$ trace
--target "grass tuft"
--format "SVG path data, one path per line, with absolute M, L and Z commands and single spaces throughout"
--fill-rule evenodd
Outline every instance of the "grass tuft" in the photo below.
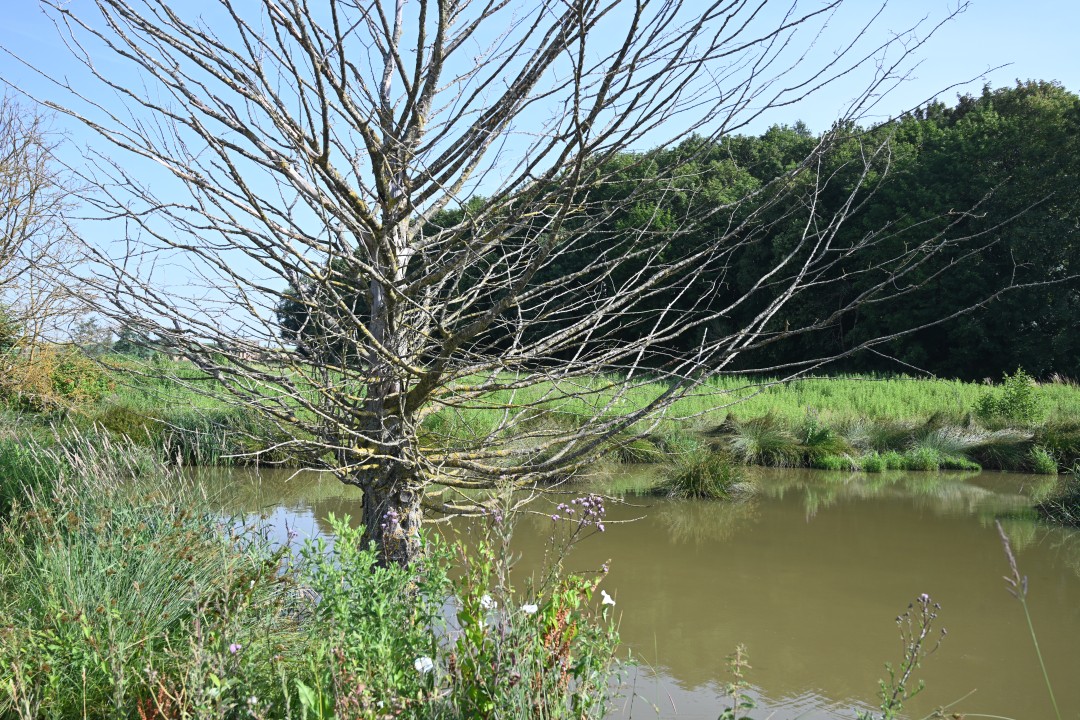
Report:
M 754 486 L 742 469 L 728 454 L 721 452 L 699 451 L 688 456 L 677 465 L 674 472 L 650 489 L 649 494 L 678 499 L 711 499 L 732 500 L 744 498 L 753 493 Z

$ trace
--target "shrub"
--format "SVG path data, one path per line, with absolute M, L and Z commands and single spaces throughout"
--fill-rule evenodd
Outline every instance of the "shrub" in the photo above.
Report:
M 562 556 L 583 530 L 602 529 L 603 499 L 592 496 L 560 508 L 563 518 L 552 523 L 552 548 L 556 548 L 555 557 L 519 595 L 509 584 L 510 558 L 494 549 L 505 547 L 510 535 L 506 524 L 496 517 L 483 541 L 470 552 L 458 546 L 454 565 L 460 569 L 453 582 L 454 622 L 440 657 L 433 656 L 433 684 L 442 680 L 446 700 L 442 712 L 452 718 L 602 718 L 607 708 L 617 636 L 608 606 L 615 603 L 603 590 L 599 608 L 593 599 L 604 576 L 600 573 L 590 578 L 562 573 Z M 582 513 L 575 517 L 568 512 L 575 508 Z M 566 533 L 559 541 L 560 530 Z
M 919 471 L 935 471 L 940 469 L 941 465 L 941 458 L 937 451 L 931 448 L 925 447 L 915 447 L 907 452 L 904 456 L 904 469 Z
M 824 470 L 837 471 L 855 470 L 859 469 L 859 465 L 856 460 L 848 455 L 838 455 L 826 454 L 814 457 L 811 462 L 811 467 Z
M 99 365 L 79 350 L 73 349 L 58 353 L 51 375 L 52 390 L 63 400 L 76 404 L 97 401 L 113 388 L 113 384 Z
M 371 696 L 383 701 L 389 711 L 399 710 L 414 699 L 430 695 L 433 680 L 413 667 L 416 658 L 437 658 L 440 652 L 438 630 L 443 624 L 442 607 L 451 590 L 445 570 L 449 564 L 447 552 L 441 546 L 429 543 L 424 573 L 417 575 L 414 569 L 391 564 L 382 568 L 377 548 L 364 541 L 362 529 L 351 528 L 348 517 L 339 518 L 331 514 L 328 519 L 336 540 L 331 547 L 321 538 L 307 542 L 301 552 L 302 568 L 300 580 L 317 598 L 310 624 L 311 629 L 323 636 L 327 656 L 333 657 L 338 675 L 358 678 Z M 327 677 L 323 684 L 331 687 L 333 678 Z
M 885 459 L 874 450 L 859 458 L 859 466 L 864 472 L 871 473 L 880 473 L 887 469 Z
M 126 404 L 109 404 L 98 412 L 94 417 L 94 422 L 98 425 L 116 436 L 128 439 L 137 444 L 146 444 L 159 445 L 164 434 L 164 424 L 159 420 L 151 417 L 142 409 Z
M 187 410 L 171 413 L 161 418 L 164 450 L 166 459 L 188 465 L 227 465 L 287 464 L 293 460 L 289 452 L 292 438 L 280 427 L 260 416 L 256 409 L 247 407 L 225 407 L 212 409 Z
M 1000 421 L 1022 425 L 1033 425 L 1044 419 L 1046 412 L 1045 403 L 1033 379 L 1019 367 L 1013 375 L 1004 374 L 1001 387 L 985 394 L 975 404 L 974 413 L 984 421 Z
M 831 469 L 849 469 L 855 464 L 848 456 L 852 449 L 845 438 L 828 427 L 820 423 L 815 414 L 807 414 L 802 431 L 802 445 L 801 449 L 807 465 L 814 468 Z
M 1080 462 L 1080 421 L 1051 423 L 1043 426 L 1035 433 L 1034 439 L 1035 443 L 1051 452 L 1059 460 L 1062 466 L 1070 467 Z

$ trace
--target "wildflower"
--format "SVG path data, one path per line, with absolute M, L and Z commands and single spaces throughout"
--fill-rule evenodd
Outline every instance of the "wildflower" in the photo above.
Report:
M 229 653 L 235 655 L 242 650 L 242 644 L 236 643 L 231 643 L 228 648 Z
M 485 610 L 491 610 L 497 607 L 497 603 L 489 594 L 485 594 L 480 598 L 480 603 L 481 607 Z
M 602 605 L 609 605 L 614 606 L 616 603 L 614 599 L 606 592 L 608 591 L 601 589 Z
M 599 532 L 603 532 L 605 531 L 605 527 L 603 523 L 597 523 L 597 528 Z
M 521 608 L 522 612 L 528 615 L 534 615 L 538 610 L 538 605 L 533 603 L 529 603 L 527 604 L 523 604 Z
M 414 667 L 416 671 L 422 674 L 430 673 L 434 668 L 434 662 L 430 657 L 424 656 L 419 656 L 414 661 Z

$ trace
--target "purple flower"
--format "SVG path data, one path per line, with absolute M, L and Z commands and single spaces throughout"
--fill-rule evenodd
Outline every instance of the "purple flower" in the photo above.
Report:
M 233 643 L 228 646 L 229 653 L 235 655 L 242 650 L 242 644 L 237 643 Z

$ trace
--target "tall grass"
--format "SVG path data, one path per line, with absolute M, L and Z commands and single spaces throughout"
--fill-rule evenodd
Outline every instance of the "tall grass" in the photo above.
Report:
M 713 499 L 732 500 L 746 498 L 754 492 L 754 484 L 739 465 L 726 453 L 704 450 L 699 450 L 680 459 L 671 472 L 658 483 L 649 489 L 649 494 L 678 499 Z
M 269 546 L 262 536 L 210 512 L 204 498 L 179 475 L 157 464 L 148 474 L 142 454 L 127 446 L 76 438 L 34 450 L 39 466 L 57 469 L 47 487 L 26 484 L 0 525 L 0 718 L 294 718 L 301 720 L 353 717 L 445 718 L 504 717 L 599 718 L 605 706 L 616 640 L 611 619 L 590 601 L 598 581 L 554 572 L 549 583 L 529 588 L 523 601 L 504 581 L 494 588 L 493 567 L 509 567 L 510 557 L 488 544 L 475 551 L 435 547 L 418 567 L 379 568 L 378 554 L 346 520 L 335 521 L 336 544 L 309 543 L 299 556 Z M 452 580 L 450 567 L 468 569 Z
M 131 482 L 142 462 L 129 459 L 123 448 L 85 442 L 55 446 L 41 456 L 64 470 L 56 475 L 48 492 L 32 491 L 15 503 L 9 520 L 0 527 L 0 545 L 4 559 L 0 583 L 3 614 L 12 624 L 0 631 L 0 674 L 12 680 L 0 690 L 0 715 L 23 717 L 137 717 L 157 702 L 190 701 L 207 688 L 213 668 L 231 662 L 229 647 L 243 647 L 249 659 L 258 657 L 266 670 L 273 655 L 284 657 L 300 636 L 286 609 L 289 587 L 278 577 L 276 560 L 256 543 L 232 535 L 219 519 L 200 510 L 200 498 L 177 476 L 163 472 Z M 250 679 L 250 693 L 270 692 L 275 680 L 271 673 L 260 681 Z M 193 684 L 193 671 L 204 674 Z

